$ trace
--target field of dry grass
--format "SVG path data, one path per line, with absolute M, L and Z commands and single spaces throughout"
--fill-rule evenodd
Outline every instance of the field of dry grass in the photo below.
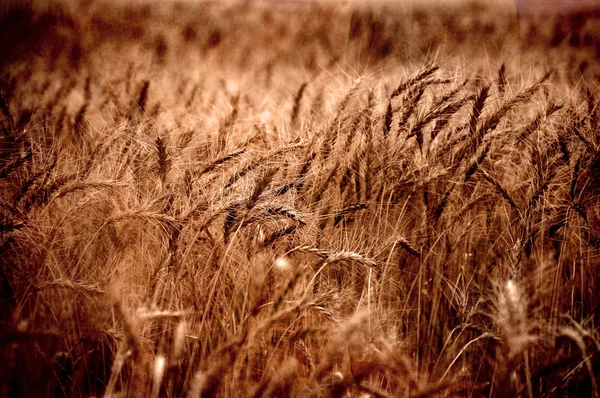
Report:
M 599 397 L 600 367 L 600 66 L 600 13 L 515 19 L 502 10 L 482 7 L 435 9 L 382 5 L 371 9 L 355 4 L 285 2 L 109 4 L 98 0 L 52 7 L 44 12 L 17 6 L 0 20 L 0 310 L 0 396 L 213 397 Z

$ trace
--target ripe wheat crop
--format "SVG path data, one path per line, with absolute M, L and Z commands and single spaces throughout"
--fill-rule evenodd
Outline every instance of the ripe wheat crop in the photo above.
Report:
M 528 397 L 599 396 L 600 360 L 600 91 L 598 13 L 593 11 L 516 19 L 502 8 L 474 4 L 433 9 L 428 6 L 323 2 L 163 2 L 55 1 L 49 6 L 14 4 L 1 18 L 0 65 L 0 396 L 139 397 Z

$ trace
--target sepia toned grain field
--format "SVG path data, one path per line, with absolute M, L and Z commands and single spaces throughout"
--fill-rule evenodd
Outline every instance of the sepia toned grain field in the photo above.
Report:
M 119 2 L 87 1 L 7 6 L 0 25 L 0 396 L 21 397 L 598 397 L 600 372 L 600 11 L 534 15 L 482 4 L 435 6 L 322 2 Z

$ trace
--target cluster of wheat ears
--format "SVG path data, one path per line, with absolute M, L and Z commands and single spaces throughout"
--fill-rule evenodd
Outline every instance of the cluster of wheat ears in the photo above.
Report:
M 18 45 L 2 44 L 0 170 L 0 396 L 280 397 L 599 396 L 600 160 L 598 80 L 590 79 L 586 50 L 566 43 L 530 43 L 521 21 L 520 31 L 478 8 L 451 15 L 402 10 L 395 14 L 318 3 L 287 10 L 256 4 L 174 4 L 174 17 L 158 5 L 95 9 L 92 1 L 48 13 L 18 8 L 0 24 L 3 30 L 27 35 Z M 501 60 L 492 46 L 484 50 L 464 37 L 465 32 L 502 40 L 503 51 L 520 51 L 519 59 Z M 546 56 L 569 60 L 549 69 Z M 528 56 L 523 42 L 534 48 Z

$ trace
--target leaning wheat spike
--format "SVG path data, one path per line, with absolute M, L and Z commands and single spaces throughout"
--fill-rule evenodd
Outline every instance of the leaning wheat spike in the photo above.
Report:
M 300 251 L 301 252 L 310 253 L 318 256 L 325 260 L 330 264 L 341 261 L 352 261 L 371 267 L 376 267 L 377 263 L 373 260 L 366 257 L 358 253 L 349 251 L 332 252 L 327 250 L 323 250 L 312 246 L 298 246 L 291 249 L 289 253 Z
M 313 372 L 315 367 L 313 359 L 311 354 L 304 340 L 295 336 L 290 337 L 290 341 L 293 341 L 297 352 L 301 357 L 300 359 L 302 364 L 306 367 L 310 374 Z
M 359 78 L 354 82 L 353 86 L 349 89 L 344 97 L 340 103 L 336 115 L 336 119 L 342 116 L 350 102 L 356 95 L 359 91 L 363 84 L 363 79 Z
M 104 289 L 96 285 L 86 283 L 63 278 L 62 278 L 42 283 L 36 286 L 36 289 L 41 290 L 52 288 L 56 288 L 69 289 L 76 291 L 83 292 L 87 294 L 98 295 L 103 295 L 106 293 Z
M 389 99 L 386 112 L 384 117 L 383 132 L 383 136 L 386 140 L 391 130 L 391 128 L 393 120 L 393 112 L 392 103 Z
M 557 139 L 557 144 L 563 160 L 566 165 L 570 164 L 571 158 L 571 152 L 570 152 L 568 143 L 563 133 L 559 133 Z
M 54 161 L 50 166 L 39 171 L 32 176 L 32 177 L 22 184 L 19 190 L 13 197 L 13 205 L 18 205 L 26 196 L 29 191 L 42 177 L 46 177 L 46 175 L 50 173 L 54 167 L 55 163 Z M 43 183 L 39 184 L 43 186 Z
M 297 246 L 288 251 L 289 254 L 296 252 L 301 252 L 313 254 L 318 256 L 324 259 L 328 258 L 330 256 L 330 252 L 326 250 L 320 249 L 313 246 L 309 246 L 306 245 L 302 246 Z
M 491 147 L 491 143 L 487 143 L 483 148 L 480 153 L 467 169 L 463 180 L 464 183 L 468 182 L 470 179 L 487 156 Z
M 228 189 L 232 187 L 238 180 L 242 178 L 247 174 L 262 164 L 266 161 L 285 153 L 304 146 L 304 144 L 301 143 L 297 144 L 293 144 L 289 145 L 276 149 L 265 155 L 248 162 L 239 170 L 235 172 L 224 186 L 223 189 Z
M 485 199 L 485 196 L 477 196 L 472 199 L 463 206 L 457 213 L 453 215 L 452 219 L 452 223 L 460 221 L 465 215 L 468 212 Z
M 13 160 L 6 163 L 0 170 L 0 179 L 6 178 L 12 173 L 17 170 L 32 158 L 33 153 L 31 148 L 28 148 L 25 154 L 16 158 Z
M 336 162 L 331 169 L 327 175 L 327 176 L 319 186 L 315 186 L 313 195 L 311 199 L 311 203 L 320 203 L 322 196 L 328 188 L 331 183 L 334 179 L 336 175 L 339 168 L 339 162 Z
M 451 196 L 457 186 L 453 181 L 445 191 L 437 205 L 433 208 L 433 212 L 429 213 L 435 216 L 436 223 L 441 217 L 445 210 Z M 428 199 L 428 195 L 424 195 L 424 199 Z M 428 192 L 424 191 L 424 194 Z
M 537 131 L 541 124 L 544 116 L 544 112 L 539 112 L 533 120 L 524 127 L 517 137 L 517 142 L 522 142 L 536 131 Z
M 334 227 L 336 226 L 348 215 L 368 208 L 366 204 L 364 203 L 357 203 L 350 205 L 336 212 L 334 218 Z
M 368 148 L 372 147 L 372 117 L 374 102 L 374 94 L 373 90 L 368 90 L 367 94 L 367 104 L 362 110 L 358 110 L 351 125 L 346 128 L 346 142 L 344 146 L 344 154 L 349 151 L 356 136 L 364 136 L 364 143 Z
M 99 154 L 103 151 L 105 145 L 101 142 L 97 142 L 94 146 L 89 155 L 87 160 L 83 166 L 80 172 L 80 179 L 87 179 L 93 170 L 94 164 L 98 158 L 100 158 Z
M 290 225 L 286 227 L 277 230 L 268 236 L 261 242 L 260 241 L 260 246 L 264 248 L 271 246 L 275 241 L 285 236 L 290 235 L 294 233 L 298 230 L 298 225 Z
M 351 168 L 354 174 L 355 191 L 356 203 L 361 201 L 362 194 L 361 171 L 361 158 L 359 153 L 357 153 L 354 160 L 353 164 Z
M 550 102 L 547 106 L 546 108 L 545 115 L 547 118 L 549 117 L 558 111 L 562 109 L 563 109 L 563 105 L 559 104 L 555 102 Z
M 168 269 L 172 270 L 177 268 L 179 259 L 179 240 L 181 233 L 181 229 L 174 225 L 170 226 L 170 231 L 168 231 L 169 238 L 168 239 Z
M 415 87 L 412 88 L 423 87 L 427 87 L 441 85 L 446 85 L 454 82 L 454 80 L 453 79 L 445 78 L 432 78 L 430 79 L 424 80 L 413 86 Z
M 358 135 L 360 136 L 366 123 L 364 122 L 365 116 L 359 111 L 354 118 L 353 122 L 348 127 L 345 131 L 346 131 L 346 139 L 345 143 L 343 147 L 343 153 L 348 153 L 351 147 L 355 137 Z
M 184 173 L 183 186 L 184 184 L 186 196 L 189 198 L 191 198 L 194 191 L 194 179 L 192 175 L 192 171 L 190 169 L 186 169 Z
M 341 251 L 330 254 L 325 263 L 329 265 L 341 261 L 351 261 L 374 269 L 377 265 L 376 261 L 362 255 L 358 253 L 349 251 Z
M 238 92 L 231 100 L 231 110 L 228 115 L 219 128 L 218 133 L 218 152 L 222 152 L 225 148 L 227 139 L 232 133 L 236 123 L 238 116 L 238 108 L 240 97 Z
M 584 116 L 580 117 L 576 114 L 572 115 L 575 120 L 569 123 L 568 129 L 569 133 L 571 133 L 581 141 L 584 145 L 586 149 L 589 153 L 596 153 L 597 151 L 596 146 L 582 134 L 582 130 L 586 117 Z
M 551 170 L 541 183 L 534 193 L 532 195 L 528 203 L 527 207 L 527 211 L 530 212 L 534 210 L 537 204 L 539 199 L 548 189 L 552 181 L 555 176 L 556 170 Z
M 373 137 L 374 115 L 374 108 L 376 104 L 375 97 L 375 93 L 373 89 L 368 90 L 366 110 L 365 108 L 363 118 L 364 116 L 365 145 L 368 151 L 372 151 L 373 147 Z
M 294 103 L 291 115 L 291 123 L 293 126 L 295 125 L 297 120 L 300 113 L 301 106 L 301 102 L 304 94 L 304 92 L 308 84 L 307 81 L 300 86 L 294 99 Z
M 465 105 L 475 97 L 472 96 L 468 96 L 454 101 L 450 101 L 450 98 L 442 103 L 441 99 L 439 104 L 434 105 L 428 113 L 417 121 L 417 123 L 413 129 L 417 129 L 425 127 L 426 125 L 435 120 L 436 122 L 436 129 L 437 127 L 437 123 L 439 118 L 448 118 L 456 113 Z M 432 139 L 436 137 L 433 135 Z
M 255 206 L 260 197 L 269 185 L 277 172 L 277 168 L 270 168 L 259 176 L 259 178 L 255 181 L 252 193 L 248 199 L 246 205 L 246 209 L 250 210 Z
M 340 195 L 342 195 L 348 187 L 350 184 L 350 178 L 353 172 L 353 171 L 352 167 L 347 167 L 340 179 L 339 185 Z
M 223 228 L 223 235 L 225 244 L 229 244 L 229 238 L 234 225 L 236 223 L 238 216 L 238 211 L 236 207 L 235 206 L 231 206 L 228 211 L 226 217 Z
M 327 160 L 330 156 L 333 146 L 334 146 L 340 131 L 339 127 L 332 127 L 324 131 L 320 132 L 317 136 L 324 136 L 319 153 L 323 161 Z
M 346 111 L 353 98 L 357 95 L 362 85 L 363 80 L 358 78 L 355 83 L 348 91 L 342 100 L 339 106 L 335 116 L 330 124 L 326 128 L 323 133 L 319 134 L 324 136 L 320 152 L 322 159 L 327 159 L 338 138 L 343 123 L 347 118 Z
M 473 155 L 484 138 L 487 129 L 478 127 L 480 119 L 486 103 L 489 93 L 490 85 L 484 85 L 479 92 L 474 102 L 471 116 L 469 121 L 468 128 L 469 135 L 464 145 L 459 150 L 456 158 L 461 159 L 467 156 Z M 453 147 L 455 145 L 449 145 L 449 147 Z
M 221 165 L 244 154 L 247 151 L 244 149 L 238 150 L 223 156 L 212 162 L 199 172 L 196 177 L 198 177 L 210 172 L 220 165 Z
M 24 205 L 25 209 L 30 209 L 34 207 L 34 206 L 41 207 L 47 203 L 51 198 L 53 198 L 57 191 L 68 183 L 72 183 L 77 177 L 74 173 L 73 175 L 57 177 L 54 178 L 44 184 L 40 184 L 39 188 L 34 192 L 30 195 L 28 199 Z
M 474 101 L 473 108 L 471 113 L 471 117 L 469 123 L 469 131 L 471 136 L 475 136 L 477 131 L 477 126 L 484 108 L 486 100 L 487 99 L 490 86 L 485 84 L 480 90 Z
M 226 189 L 230 189 L 238 181 L 244 177 L 250 172 L 261 164 L 267 158 L 259 158 L 252 161 L 247 162 L 241 169 L 235 172 L 230 178 L 223 188 Z
M 188 147 L 192 140 L 196 132 L 197 131 L 193 128 L 189 128 L 179 137 L 178 149 L 180 152 L 184 150 Z
M 52 195 L 47 202 L 45 206 L 48 206 L 55 201 L 60 198 L 62 198 L 74 192 L 83 191 L 94 189 L 113 189 L 119 187 L 124 187 L 128 185 L 121 182 L 110 180 L 96 180 L 94 181 L 87 181 L 81 182 L 75 181 L 66 183 L 60 186 Z
M 296 178 L 296 184 L 295 186 L 298 194 L 302 194 L 305 179 L 308 172 L 311 167 L 313 162 L 316 157 L 316 153 L 311 150 L 309 150 L 301 167 Z
M 426 87 L 420 86 L 408 97 L 404 112 L 403 112 L 398 124 L 398 134 L 405 130 L 405 127 L 409 119 L 412 115 L 416 109 L 419 102 L 425 90 Z
M 446 93 L 441 96 L 435 103 L 432 107 L 432 110 L 443 108 L 450 101 L 455 98 L 456 95 L 469 83 L 470 79 L 466 77 L 462 82 L 452 89 Z M 462 100 L 469 98 L 468 96 Z M 461 100 L 456 100 L 459 101 Z
M 165 140 L 162 136 L 158 136 L 155 141 L 155 146 L 157 158 L 157 172 L 163 186 L 165 185 L 171 164 L 168 149 Z
M 407 252 L 415 257 L 420 257 L 421 255 L 421 251 L 410 244 L 410 243 L 406 238 L 402 237 L 398 237 L 394 243 L 394 246 L 398 245 L 407 251 Z
M 275 197 L 283 196 L 284 195 L 293 188 L 297 186 L 298 182 L 295 180 L 291 180 L 293 181 L 288 181 L 288 182 L 281 185 L 279 185 L 275 188 L 273 193 Z
M 400 84 L 390 95 L 390 100 L 402 94 L 405 90 L 427 78 L 436 72 L 440 68 L 435 65 L 430 65 L 413 77 Z
M 438 145 L 436 156 L 441 164 L 447 165 L 451 165 L 464 159 L 468 158 L 467 155 L 474 146 L 475 139 L 469 135 L 468 128 L 465 123 L 450 130 L 443 141 L 442 145 Z M 441 118 L 440 124 L 443 124 L 444 128 L 448 125 L 448 119 Z M 450 156 L 454 152 L 456 156 Z
M 513 209 L 519 211 L 519 207 L 508 192 L 502 185 L 498 180 L 493 177 L 486 171 L 482 169 L 479 169 L 480 173 L 486 181 L 487 181 L 495 187 L 497 192 L 510 204 Z
M 288 218 L 297 222 L 303 225 L 306 225 L 306 222 L 296 210 L 285 207 L 276 207 L 272 206 L 267 208 L 266 214 L 270 216 L 279 215 Z
M 449 114 L 445 114 L 439 115 L 435 125 L 430 134 L 430 140 L 432 141 L 449 125 L 451 114 L 447 113 Z
M 504 103 L 483 125 L 479 134 L 482 135 L 486 134 L 490 130 L 494 130 L 500 122 L 502 118 L 512 110 L 516 106 L 529 101 L 542 86 L 546 80 L 550 77 L 550 73 L 547 73 L 544 77 L 530 87 L 520 93 L 510 100 Z
M 196 227 L 197 232 L 199 233 L 210 227 L 211 224 L 219 217 L 229 211 L 229 206 L 224 206 L 211 211 L 203 218 L 203 222 Z M 200 209 L 205 204 L 200 204 L 196 206 L 192 206 L 185 211 L 181 213 L 177 220 L 180 225 L 184 225 L 191 221 L 195 217 L 201 214 Z M 206 210 L 203 207 L 202 210 Z
M 373 156 L 372 151 L 368 150 L 365 157 L 365 162 L 366 164 L 364 168 L 364 183 L 365 201 L 369 201 L 371 199 L 373 192 L 373 175 L 375 174 L 373 168 Z
M 330 207 L 332 207 L 328 204 L 322 208 L 318 217 L 320 221 L 318 225 L 318 234 L 316 238 L 316 241 L 315 246 L 319 246 L 324 235 L 324 232 L 329 222 L 330 218 L 329 211 L 330 213 Z
M 579 176 L 579 172 L 581 164 L 581 159 L 582 158 L 578 157 L 573 168 L 570 187 L 570 201 L 575 202 L 578 195 L 577 192 L 577 185 Z

